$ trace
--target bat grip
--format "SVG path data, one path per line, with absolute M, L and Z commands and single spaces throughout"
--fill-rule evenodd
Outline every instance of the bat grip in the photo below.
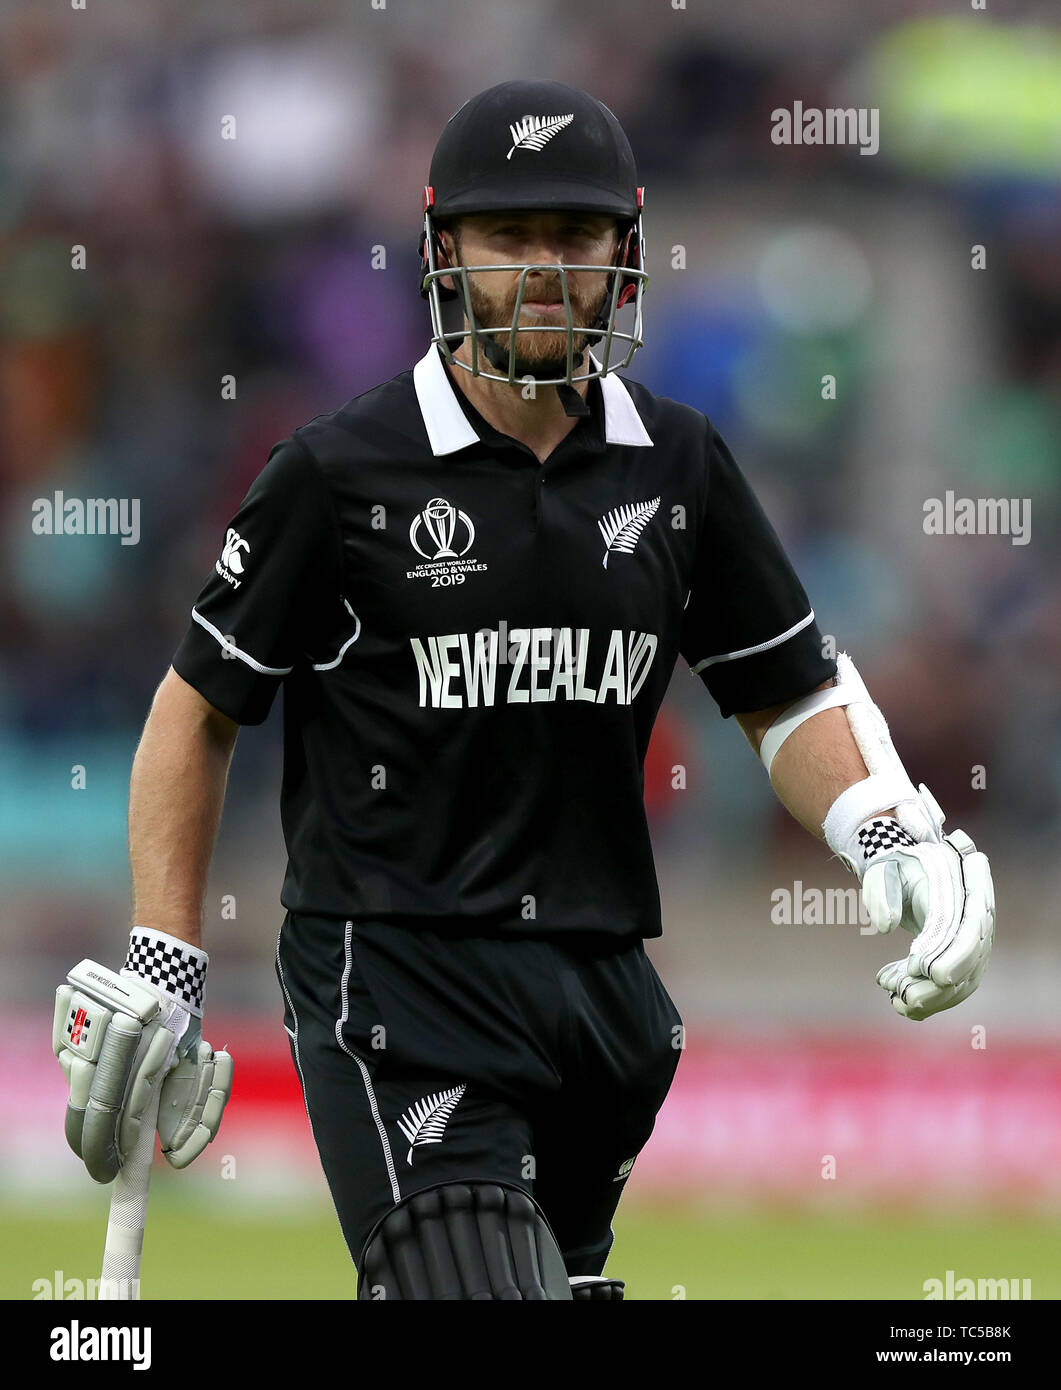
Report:
M 98 1300 L 133 1300 L 139 1298 L 139 1276 L 161 1088 L 161 1077 L 144 1112 L 138 1139 L 115 1179 L 110 1207 Z

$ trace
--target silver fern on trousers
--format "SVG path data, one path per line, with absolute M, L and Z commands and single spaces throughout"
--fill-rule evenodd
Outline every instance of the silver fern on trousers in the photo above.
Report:
M 466 1089 L 466 1083 L 450 1089 L 424 1097 L 409 1108 L 398 1121 L 398 1125 L 410 1145 L 407 1156 L 407 1164 L 412 1165 L 413 1147 L 441 1142 L 447 1122 Z

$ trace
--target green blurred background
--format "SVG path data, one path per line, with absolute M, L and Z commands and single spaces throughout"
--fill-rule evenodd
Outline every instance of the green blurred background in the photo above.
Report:
M 1029 1279 L 1034 1299 L 1059 1299 L 1061 1284 L 1056 1255 L 1039 1222 L 1023 1214 L 980 1216 L 969 1222 L 865 1212 L 856 1220 L 783 1209 L 724 1215 L 690 1206 L 636 1203 L 622 1213 L 609 1270 L 625 1280 L 627 1300 L 907 1300 L 923 1298 L 926 1278 L 945 1280 L 947 1268 L 961 1276 Z M 255 1215 L 208 1211 L 169 1188 L 154 1194 L 141 1273 L 142 1299 L 228 1299 L 338 1300 L 354 1297 L 356 1282 L 330 1206 L 280 1209 Z M 75 1292 L 68 1279 L 99 1277 L 100 1232 L 106 1222 L 106 1202 L 96 1202 L 90 1214 L 83 1205 L 58 1214 L 4 1212 L 6 1252 L 0 1298 L 21 1299 Z

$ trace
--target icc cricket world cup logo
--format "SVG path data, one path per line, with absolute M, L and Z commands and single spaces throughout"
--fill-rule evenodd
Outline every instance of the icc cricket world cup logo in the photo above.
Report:
M 437 497 L 430 500 L 425 508 L 415 516 L 410 528 L 409 539 L 416 551 L 427 560 L 457 559 L 466 554 L 474 542 L 475 530 L 470 517 L 463 511 L 456 508 L 444 498 Z M 423 548 L 417 538 L 422 528 L 435 546 L 435 553 L 431 554 Z M 457 531 L 458 523 L 462 526 L 466 537 L 464 547 L 458 551 L 453 549 L 454 538 Z

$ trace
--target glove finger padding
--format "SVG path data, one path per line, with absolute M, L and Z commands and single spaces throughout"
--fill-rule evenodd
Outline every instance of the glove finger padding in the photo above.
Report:
M 182 1056 L 176 1068 L 166 1077 L 162 1087 L 158 1126 L 163 1153 L 173 1168 L 184 1168 L 203 1152 L 208 1143 L 216 1136 L 225 1106 L 231 1093 L 233 1074 L 232 1057 L 224 1049 L 214 1052 L 206 1041 L 200 1040 L 195 1050 Z
M 110 1182 L 121 1168 L 122 1154 L 116 1135 L 129 1082 L 147 1030 L 155 1031 L 160 1010 L 158 995 L 132 982 L 121 981 L 117 974 L 90 960 L 84 960 L 70 972 L 67 983 L 57 989 L 53 1028 L 53 1049 L 71 1086 L 64 1131 L 73 1152 L 82 1159 L 95 1182 Z
M 83 1123 L 80 1154 L 91 1177 L 98 1182 L 110 1182 L 121 1168 L 123 1150 L 119 1149 L 118 1134 L 126 1091 L 144 1029 L 137 1019 L 117 1013 L 111 1022 L 96 1066 Z
M 68 982 L 57 989 L 53 1025 L 53 1049 L 71 1086 L 65 1124 L 67 1141 L 97 1183 L 113 1181 L 137 1141 L 146 1109 L 173 1060 L 178 1042 L 188 1028 L 189 1011 L 141 980 L 132 979 L 86 958 L 68 974 Z
M 77 1157 L 81 1159 L 83 1127 L 100 1044 L 111 1015 L 109 1010 L 94 1011 L 91 1019 L 79 998 L 75 1004 L 75 988 L 68 983 L 57 988 L 53 1025 L 53 1049 L 65 1076 L 70 1091 L 65 1118 L 65 1133 L 68 1144 Z
M 978 985 L 983 972 L 983 965 L 979 966 L 967 979 L 957 984 L 940 986 L 925 978 L 912 976 L 908 971 L 908 961 L 897 961 L 886 966 L 877 974 L 878 983 L 890 994 L 893 1007 L 900 1016 L 916 1021 L 921 1021 L 960 1003 L 974 992 Z
M 911 952 L 918 966 L 918 973 L 924 974 L 940 985 L 958 984 L 968 976 L 976 964 L 989 953 L 993 942 L 995 913 L 993 883 L 987 858 L 980 852 L 971 852 L 960 856 L 959 865 L 964 881 L 964 898 L 959 919 L 951 934 L 943 938 L 938 945 L 917 939 Z
M 188 1013 L 168 1003 L 163 1006 L 159 1024 L 152 1032 L 141 1055 L 136 1058 L 118 1129 L 119 1150 L 123 1158 L 131 1152 L 139 1137 L 144 1115 L 148 1111 L 149 1102 L 172 1066 L 181 1033 L 171 1030 L 187 1028 Z
M 877 930 L 894 930 L 896 916 L 895 887 L 900 884 L 903 900 L 902 925 L 916 932 L 908 958 L 885 965 L 877 974 L 877 983 L 890 994 L 893 1006 L 900 1015 L 918 1021 L 959 1004 L 977 988 L 993 944 L 995 913 L 993 885 L 988 861 L 963 831 L 955 830 L 938 845 L 927 844 L 895 851 L 869 865 L 863 879 L 864 900 Z

